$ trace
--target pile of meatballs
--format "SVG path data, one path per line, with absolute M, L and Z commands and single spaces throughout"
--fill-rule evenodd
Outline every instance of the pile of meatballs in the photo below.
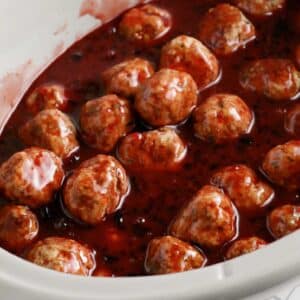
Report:
M 189 148 L 177 132 L 176 127 L 189 119 L 193 122 L 194 136 L 208 143 L 223 144 L 249 133 L 255 125 L 255 114 L 242 98 L 233 94 L 215 94 L 202 101 L 197 101 L 200 92 L 218 82 L 221 75 L 221 67 L 217 58 L 239 52 L 256 38 L 256 29 L 245 15 L 270 16 L 283 8 L 286 0 L 235 0 L 233 4 L 220 4 L 208 10 L 200 22 L 198 39 L 183 34 L 173 39 L 163 46 L 158 70 L 151 62 L 138 57 L 122 62 L 103 72 L 101 77 L 106 93 L 103 97 L 86 102 L 81 108 L 79 129 L 77 129 L 68 115 L 64 113 L 68 106 L 69 99 L 63 86 L 56 84 L 47 84 L 37 87 L 25 100 L 25 106 L 34 116 L 19 131 L 19 137 L 28 148 L 11 156 L 0 168 L 0 193 L 12 203 L 2 207 L 0 211 L 0 245 L 13 252 L 25 251 L 25 258 L 34 263 L 57 271 L 88 276 L 96 269 L 95 250 L 74 240 L 55 236 L 37 241 L 39 229 L 38 220 L 32 210 L 49 204 L 56 192 L 62 189 L 62 204 L 67 215 L 80 223 L 94 226 L 102 222 L 105 217 L 117 211 L 130 191 L 130 180 L 126 170 L 133 169 L 147 171 L 180 171 Z M 171 223 L 168 230 L 169 235 L 153 239 L 148 246 L 145 262 L 145 271 L 149 274 L 162 274 L 185 271 L 205 266 L 207 260 L 203 249 L 214 249 L 232 242 L 225 255 L 226 260 L 263 248 L 267 242 L 255 236 L 236 240 L 239 224 L 239 211 L 254 211 L 267 205 L 272 201 L 274 194 L 271 183 L 291 190 L 300 189 L 300 141 L 293 140 L 269 150 L 261 165 L 265 182 L 247 165 L 231 165 L 217 171 L 210 180 L 210 185 L 199 187 L 198 191 L 181 210 Z M 239 82 L 241 88 L 268 97 L 272 102 L 296 99 L 299 95 L 300 75 L 293 61 L 283 59 L 260 59 L 250 62 L 241 68 Z M 119 33 L 124 39 L 143 47 L 157 45 L 172 27 L 172 16 L 168 11 L 152 4 L 147 4 L 130 10 L 122 16 L 119 26 Z M 267 226 L 276 240 L 300 228 L 300 206 L 284 205 L 273 210 L 267 217 Z M 81 142 L 98 151 L 98 155 L 84 162 L 67 177 L 64 168 L 64 161 L 78 152 Z M 144 132 L 133 132 L 137 118 L 150 129 Z

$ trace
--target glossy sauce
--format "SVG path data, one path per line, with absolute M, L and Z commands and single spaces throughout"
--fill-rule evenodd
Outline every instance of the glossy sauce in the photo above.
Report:
M 193 136 L 193 129 L 190 121 L 178 127 L 180 135 L 188 144 L 188 155 L 182 170 L 174 172 L 129 172 L 131 180 L 131 191 L 120 210 L 96 227 L 83 226 L 68 218 L 61 207 L 60 194 L 55 198 L 52 204 L 36 211 L 40 224 L 39 238 L 56 235 L 73 238 L 89 245 L 97 251 L 98 270 L 103 269 L 116 276 L 126 276 L 145 275 L 144 266 L 145 253 L 148 243 L 152 238 L 166 234 L 169 224 L 182 206 L 196 191 L 209 182 L 210 176 L 220 167 L 238 163 L 247 164 L 263 176 L 259 170 L 264 157 L 268 150 L 275 146 L 300 137 L 287 132 L 284 127 L 284 113 L 292 102 L 277 103 L 243 90 L 238 82 L 238 72 L 241 66 L 248 61 L 257 58 L 277 57 L 294 59 L 294 49 L 300 37 L 288 30 L 288 14 L 295 9 L 298 0 L 288 1 L 288 8 L 273 17 L 259 19 L 248 16 L 256 28 L 258 38 L 244 49 L 226 58 L 218 58 L 222 69 L 222 75 L 219 83 L 200 93 L 199 101 L 217 92 L 223 92 L 237 94 L 252 108 L 255 114 L 255 124 L 250 134 L 234 142 L 223 145 L 212 145 L 201 141 Z M 157 4 L 169 10 L 173 16 L 174 23 L 171 31 L 158 47 L 139 49 L 128 43 L 118 35 L 117 28 L 119 19 L 107 24 L 76 44 L 47 69 L 34 84 L 28 93 L 43 83 L 56 82 L 66 86 L 73 102 L 68 112 L 78 124 L 78 117 L 81 105 L 87 100 L 103 95 L 103 90 L 100 80 L 100 75 L 105 69 L 126 59 L 137 56 L 149 59 L 158 66 L 161 46 L 168 40 L 181 34 L 191 35 L 197 38 L 198 26 L 201 16 L 207 9 L 222 1 L 192 0 L 187 1 L 177 0 L 159 0 Z M 276 206 L 286 203 L 299 203 L 299 194 L 273 186 L 276 194 L 271 204 L 252 215 L 240 215 L 239 237 L 254 235 L 269 241 L 273 240 L 266 226 L 266 214 Z M 17 136 L 18 128 L 32 117 L 21 103 L 11 118 L 0 140 L 0 163 L 16 152 L 24 148 Z M 69 172 L 81 162 L 99 153 L 81 143 L 81 148 L 74 158 L 65 163 L 65 168 Z M 203 249 L 208 258 L 208 265 L 222 261 L 227 245 L 223 249 L 213 250 Z M 147 130 L 142 124 L 138 124 L 136 131 Z

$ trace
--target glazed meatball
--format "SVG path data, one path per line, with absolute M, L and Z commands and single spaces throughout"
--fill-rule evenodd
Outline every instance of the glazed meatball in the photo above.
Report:
M 234 0 L 234 3 L 241 9 L 247 13 L 257 16 L 262 16 L 271 15 L 275 12 L 283 8 L 286 2 L 286 0 L 240 0 Z
M 227 260 L 244 255 L 253 252 L 262 248 L 266 246 L 267 244 L 265 241 L 257 237 L 249 237 L 251 238 L 242 239 L 235 241 L 229 248 L 226 253 L 225 257 Z
M 30 209 L 24 206 L 12 205 L 8 205 L 0 208 L 0 245 L 7 249 L 11 251 L 16 252 L 20 251 L 30 244 L 36 237 L 38 233 L 39 229 L 39 224 L 37 218 L 34 213 L 30 211 Z
M 81 109 L 80 120 L 81 131 L 83 139 L 87 145 L 105 153 L 112 151 L 120 138 L 130 131 L 131 131 L 134 126 L 134 120 L 130 104 L 127 100 L 122 99 L 115 95 L 108 95 L 101 98 L 87 102 Z
M 291 61 L 286 59 L 259 59 L 261 60 L 256 60 L 249 63 L 244 67 L 240 73 L 239 80 L 242 87 L 246 90 L 258 93 L 276 101 L 283 100 L 289 100 L 296 96 L 299 90 L 300 84 L 299 74 Z
M 268 217 L 267 221 L 269 229 L 274 238 L 278 239 L 291 233 L 299 229 L 300 229 L 300 208 L 299 206 L 291 205 L 284 205 L 273 210 L 269 216 Z
M 264 172 L 270 180 L 278 185 L 286 188 L 292 190 L 300 188 L 300 141 L 294 140 L 282 145 L 278 145 L 269 151 L 264 159 L 262 167 Z
M 119 28 L 121 34 L 128 40 L 142 46 L 148 46 L 152 45 L 156 43 L 163 37 L 168 33 L 171 28 L 172 24 L 172 20 L 171 16 L 169 12 L 156 6 L 152 5 L 146 5 L 134 8 L 125 13 L 120 23 Z
M 134 133 L 125 137 L 121 142 L 118 150 L 118 154 L 121 161 L 125 166 L 135 169 L 158 170 L 174 170 L 178 168 L 185 157 L 186 153 L 186 146 L 174 129 L 167 128 L 162 128 L 160 129 L 142 133 Z
M 170 42 L 162 49 L 161 62 L 161 68 L 169 68 L 189 73 L 194 79 L 198 85 L 198 88 L 201 89 L 207 87 L 216 81 L 218 77 L 220 71 L 219 64 L 215 56 L 211 53 L 209 49 L 204 46 L 201 42 L 194 38 L 187 36 L 183 35 L 174 39 Z
M 170 228 L 170 233 L 177 238 L 196 243 L 202 246 L 209 248 L 219 247 L 233 239 L 237 230 L 237 213 L 235 208 L 230 199 L 224 194 L 223 190 L 213 186 L 204 186 L 184 208 L 175 219 Z
M 235 95 L 225 94 L 216 94 L 211 96 L 199 105 L 194 112 L 194 128 L 196 136 L 203 140 L 219 144 L 238 138 L 242 135 L 247 134 L 251 131 L 254 121 L 254 116 L 252 112 L 245 102 L 242 99 Z
M 126 97 L 130 97 L 135 96 L 138 90 L 144 82 L 154 74 L 154 69 L 152 65 L 149 61 L 139 58 L 135 58 L 121 63 L 116 65 L 109 69 L 103 72 L 102 77 L 105 84 L 106 90 L 109 93 L 115 93 L 121 96 Z
M 45 84 L 38 87 L 26 98 L 25 102 L 28 109 L 34 114 L 46 109 L 58 109 L 62 111 L 66 109 L 69 101 L 68 97 L 67 97 L 65 88 L 61 85 L 57 84 Z
M 165 237 L 153 239 L 148 246 L 145 262 L 145 269 L 148 274 L 166 274 L 173 273 L 182 272 L 194 269 L 201 268 L 206 263 L 206 258 L 198 251 L 192 246 L 173 237 L 169 236 L 165 236 Z
M 123 199 L 126 195 L 129 189 L 129 180 L 123 167 L 116 159 L 110 156 L 103 155 L 99 155 L 81 164 L 78 169 L 74 171 L 72 175 L 68 178 L 63 191 L 64 205 L 68 212 L 74 217 L 80 221 L 93 225 L 100 223 L 106 215 L 115 212 L 119 207 Z
M 20 137 L 25 144 L 29 146 L 34 146 L 44 148 L 54 152 L 55 154 L 63 159 L 65 159 L 69 157 L 75 152 L 79 149 L 79 144 L 76 138 L 76 129 L 69 117 L 60 111 L 56 109 L 50 109 L 48 110 L 44 110 L 38 113 L 34 118 L 29 121 L 20 129 L 19 134 Z
M 135 103 L 135 108 L 143 119 L 150 125 L 157 127 L 168 125 L 175 125 L 185 120 L 190 114 L 196 105 L 197 103 L 197 85 L 191 76 L 187 73 L 169 69 L 162 69 L 147 80 L 142 89 L 138 92 Z
M 256 34 L 254 26 L 243 14 L 239 9 L 228 4 L 219 4 L 207 12 L 202 19 L 200 26 L 199 38 L 203 42 L 213 51 L 218 55 L 228 55 L 233 53 L 244 46 L 250 41 L 254 39 Z
M 94 252 L 87 247 L 73 240 L 59 237 L 50 237 L 36 243 L 28 253 L 26 257 L 31 262 L 43 267 L 57 271 L 70 274 L 76 275 L 89 276 L 95 268 L 95 263 Z
M 38 148 L 29 148 L 19 152 L 17 152 L 1 165 L 0 170 L 0 191 L 10 200 L 35 208 L 49 203 L 52 199 L 56 191 L 61 187 L 64 176 L 64 172 L 62 166 L 62 160 L 50 151 Z
M 272 188 L 264 182 L 260 181 L 253 170 L 248 167 L 244 165 L 234 165 L 232 166 L 226 167 L 220 170 L 212 176 L 211 183 L 223 189 L 236 205 L 238 209 L 245 211 L 254 211 L 260 208 L 265 206 L 270 203 L 274 196 L 274 192 Z

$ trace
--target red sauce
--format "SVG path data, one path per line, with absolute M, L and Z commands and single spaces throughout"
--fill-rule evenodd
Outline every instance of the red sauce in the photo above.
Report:
M 96 227 L 87 227 L 77 224 L 66 216 L 61 209 L 59 193 L 51 205 L 36 211 L 40 224 L 39 238 L 55 235 L 73 238 L 89 245 L 97 251 L 98 269 L 102 266 L 105 273 L 120 276 L 144 275 L 144 261 L 147 245 L 152 238 L 166 234 L 170 222 L 182 206 L 199 188 L 208 183 L 211 175 L 218 168 L 232 164 L 243 163 L 247 164 L 259 173 L 262 161 L 268 150 L 277 145 L 299 137 L 288 133 L 284 128 L 284 112 L 291 103 L 274 103 L 261 96 L 257 96 L 242 89 L 238 82 L 238 71 L 244 63 L 255 58 L 276 57 L 294 58 L 294 49 L 300 37 L 288 30 L 288 13 L 295 9 L 298 0 L 290 0 L 286 9 L 279 14 L 261 20 L 249 16 L 256 28 L 258 37 L 244 49 L 226 58 L 220 59 L 222 70 L 222 77 L 219 83 L 201 93 L 201 100 L 217 92 L 226 92 L 237 94 L 246 101 L 255 112 L 256 122 L 251 134 L 227 145 L 213 145 L 202 142 L 194 137 L 190 121 L 179 127 L 180 135 L 187 141 L 189 148 L 188 155 L 183 170 L 173 173 L 130 172 L 132 188 L 121 209 Z M 156 3 L 171 12 L 175 21 L 172 30 L 159 46 L 145 49 L 138 49 L 121 38 L 117 32 L 118 19 L 97 30 L 71 48 L 46 70 L 33 85 L 28 94 L 36 87 L 42 84 L 54 81 L 66 86 L 73 101 L 69 113 L 78 124 L 78 116 L 81 105 L 87 100 L 103 95 L 103 91 L 100 81 L 100 75 L 103 70 L 130 57 L 145 57 L 158 65 L 161 46 L 169 39 L 183 33 L 197 37 L 198 24 L 202 14 L 210 7 L 222 1 L 192 0 L 187 1 L 177 0 L 160 0 Z M 287 203 L 299 203 L 299 194 L 274 186 L 276 195 L 271 204 L 261 211 L 251 215 L 240 214 L 240 224 L 239 237 L 254 235 L 269 241 L 273 240 L 266 226 L 266 214 L 276 206 Z M 32 117 L 21 103 L 9 121 L 0 140 L 0 163 L 16 152 L 24 148 L 17 136 L 17 129 Z M 80 151 L 74 158 L 67 162 L 65 166 L 68 171 L 72 170 L 81 162 L 98 153 L 82 144 Z M 203 248 L 208 258 L 209 265 L 223 260 L 225 248 L 212 251 Z M 135 130 L 142 131 L 146 130 L 141 123 Z

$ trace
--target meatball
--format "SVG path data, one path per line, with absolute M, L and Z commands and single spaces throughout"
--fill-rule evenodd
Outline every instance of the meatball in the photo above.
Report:
M 298 136 L 300 135 L 300 104 L 298 103 L 294 104 L 296 105 L 292 105 L 286 110 L 285 114 L 284 123 L 285 130 L 291 135 Z
M 138 92 L 135 103 L 135 108 L 143 119 L 150 125 L 157 127 L 168 125 L 175 125 L 185 120 L 190 114 L 196 105 L 198 93 L 196 84 L 192 77 L 187 73 L 169 69 L 162 69 L 147 80 L 142 89 Z
M 106 90 L 109 93 L 115 93 L 121 96 L 126 97 L 130 97 L 135 96 L 138 90 L 144 82 L 154 74 L 154 69 L 152 65 L 149 61 L 139 58 L 133 58 L 135 59 L 128 60 L 116 65 L 109 69 L 103 72 L 102 77 L 105 84 Z
M 20 137 L 25 144 L 29 146 L 34 146 L 44 148 L 54 152 L 55 154 L 63 159 L 65 159 L 69 157 L 75 152 L 79 149 L 79 144 L 76 138 L 76 129 L 69 117 L 60 111 L 56 109 L 47 109 L 49 110 L 44 110 L 38 113 L 34 118 L 29 121 L 20 129 L 19 134 Z
M 291 61 L 287 59 L 259 59 L 249 63 L 244 67 L 240 73 L 239 80 L 242 87 L 246 90 L 258 93 L 276 101 L 283 100 L 289 100 L 296 96 L 299 90 L 300 84 L 299 74 Z
M 64 172 L 62 166 L 62 160 L 50 151 L 38 148 L 29 148 L 19 152 L 17 152 L 1 165 L 0 170 L 0 191 L 10 200 L 35 208 L 49 203 L 52 199 L 56 191 L 61 187 L 64 176 Z
M 197 137 L 203 140 L 215 143 L 223 143 L 238 138 L 242 135 L 246 134 L 250 132 L 254 123 L 254 116 L 251 110 L 243 100 L 236 95 L 224 94 L 216 94 L 211 96 L 198 106 L 194 112 L 194 129 Z
M 216 81 L 220 72 L 219 64 L 215 56 L 211 53 L 209 49 L 204 46 L 201 42 L 194 38 L 187 36 L 183 35 L 174 39 L 170 42 L 162 49 L 161 62 L 161 67 L 174 69 L 179 71 L 183 71 L 189 73 L 194 79 L 198 85 L 198 88 L 201 89 L 207 87 Z
M 233 239 L 237 231 L 237 211 L 229 198 L 224 194 L 223 190 L 213 186 L 208 185 L 199 190 L 192 200 L 184 208 L 174 220 L 170 228 L 170 233 L 177 238 L 196 243 L 202 246 L 209 248 L 219 247 Z
M 300 229 L 300 208 L 299 206 L 291 205 L 284 205 L 273 210 L 268 217 L 267 221 L 269 229 L 274 238 L 278 239 L 291 233 L 299 229 Z
M 162 171 L 171 170 L 178 168 L 185 157 L 187 151 L 186 146 L 174 129 L 167 128 L 162 128 L 160 129 L 142 133 L 134 133 L 125 137 L 121 142 L 118 151 L 119 158 L 124 165 L 135 169 L 158 170 Z
M 25 102 L 28 109 L 30 111 L 34 114 L 46 109 L 58 109 L 62 111 L 66 109 L 69 101 L 68 97 L 67 97 L 65 88 L 61 85 L 57 84 L 45 84 L 38 87 L 26 98 Z
M 286 188 L 292 190 L 300 188 L 300 141 L 294 140 L 282 145 L 279 145 L 270 150 L 267 154 L 263 162 L 262 168 L 265 173 L 270 180 L 278 185 Z
M 99 155 L 81 164 L 78 169 L 74 171 L 72 175 L 68 178 L 63 191 L 63 198 L 65 207 L 71 215 L 80 221 L 93 225 L 100 223 L 106 215 L 115 212 L 119 207 L 123 199 L 126 195 L 129 189 L 129 180 L 123 167 L 116 159 L 110 156 L 103 155 Z
M 228 4 L 220 4 L 209 10 L 203 17 L 200 25 L 199 38 L 203 42 L 213 51 L 218 55 L 225 56 L 233 53 L 240 48 L 245 46 L 247 43 L 255 38 L 255 28 L 251 22 L 247 19 L 239 9 Z
M 113 150 L 119 139 L 130 131 L 131 131 L 134 126 L 134 119 L 130 104 L 127 100 L 122 99 L 115 95 L 107 95 L 98 99 L 89 101 L 82 107 L 80 117 L 80 124 L 82 136 L 86 144 L 102 152 L 107 153 Z
M 265 241 L 257 237 L 249 237 L 251 238 L 242 239 L 235 241 L 229 248 L 226 253 L 225 257 L 227 260 L 244 255 L 253 252 L 262 248 L 266 246 L 267 244 Z
M 165 236 L 163 237 L 154 239 L 149 243 L 146 256 L 145 263 L 145 269 L 148 274 L 164 274 L 182 272 L 203 267 L 207 259 L 198 251 L 194 247 L 173 237 L 169 236 Z
M 36 243 L 28 253 L 26 257 L 31 262 L 43 267 L 57 271 L 70 274 L 76 275 L 89 276 L 95 268 L 95 256 L 93 251 L 87 247 L 73 240 L 59 237 L 50 237 Z
M 275 12 L 283 8 L 286 2 L 286 0 L 240 0 L 234 0 L 234 3 L 241 9 L 247 13 L 257 16 L 262 16 L 271 15 Z
M 220 170 L 212 176 L 211 183 L 223 189 L 236 205 L 238 209 L 245 211 L 253 211 L 265 206 L 270 203 L 274 196 L 274 192 L 272 188 L 264 182 L 260 181 L 253 170 L 248 167 L 244 165 L 235 165 L 227 167 Z
M 141 46 L 148 46 L 156 44 L 157 42 L 169 32 L 172 26 L 172 19 L 170 14 L 168 11 L 153 5 L 149 4 L 138 7 L 132 9 L 125 13 L 120 23 L 119 28 L 121 34 L 128 40 L 137 44 Z
M 39 224 L 37 218 L 34 213 L 30 211 L 30 209 L 24 206 L 12 205 L 8 205 L 0 208 L 0 245 L 9 250 L 14 252 L 18 252 L 22 250 L 32 242 L 36 237 L 38 233 L 39 229 Z

